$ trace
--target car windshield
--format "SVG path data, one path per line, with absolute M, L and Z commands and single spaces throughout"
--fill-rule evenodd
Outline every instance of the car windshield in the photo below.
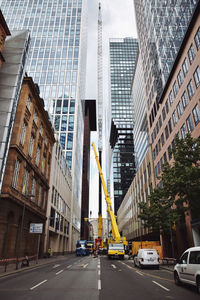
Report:
M 124 245 L 122 244 L 109 244 L 109 249 L 112 250 L 112 249 L 119 250 L 124 250 Z

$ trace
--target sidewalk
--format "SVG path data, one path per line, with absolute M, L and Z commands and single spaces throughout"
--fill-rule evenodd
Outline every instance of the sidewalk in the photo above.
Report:
M 7 265 L 4 264 L 6 263 L 1 263 L 0 268 L 0 278 L 8 275 L 20 272 L 31 269 L 36 268 L 39 266 L 48 264 L 54 262 L 56 263 L 58 260 L 63 259 L 70 258 L 68 257 L 74 256 L 74 253 L 68 253 L 70 254 L 55 256 L 53 256 L 49 258 L 44 258 L 38 259 L 38 263 L 36 263 L 36 260 L 33 260 L 29 261 L 29 267 L 21 267 L 21 262 L 19 262 L 17 271 L 16 268 L 16 263 L 7 263 Z

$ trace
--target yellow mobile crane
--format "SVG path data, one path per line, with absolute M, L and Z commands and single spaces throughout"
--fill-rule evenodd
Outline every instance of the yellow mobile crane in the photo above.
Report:
M 98 157 L 94 142 L 92 145 L 94 152 L 96 161 L 104 192 L 107 205 L 107 210 L 109 214 L 111 220 L 112 230 L 112 235 L 113 239 L 109 240 L 108 241 L 108 258 L 116 257 L 124 259 L 125 250 L 125 246 L 127 246 L 127 242 L 125 237 L 121 237 L 119 231 L 116 220 L 116 218 L 112 209 L 110 196 L 109 196 L 105 182 L 100 163 Z

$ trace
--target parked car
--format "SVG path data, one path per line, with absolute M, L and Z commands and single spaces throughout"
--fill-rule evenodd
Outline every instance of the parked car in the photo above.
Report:
M 182 254 L 182 255 L 178 261 L 174 268 L 174 280 L 176 285 L 180 285 L 181 283 L 185 283 L 193 285 L 197 287 L 197 292 L 200 293 L 200 247 L 193 247 L 188 249 Z
M 134 265 L 141 268 L 146 267 L 157 267 L 155 268 L 159 269 L 159 256 L 158 252 L 154 249 L 139 249 L 136 256 L 134 258 Z

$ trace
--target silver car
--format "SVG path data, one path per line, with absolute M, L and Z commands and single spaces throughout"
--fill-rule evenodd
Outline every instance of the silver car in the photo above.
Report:
M 186 250 L 178 261 L 174 268 L 174 280 L 176 285 L 180 285 L 181 283 L 185 283 L 193 285 L 197 287 L 197 292 L 200 293 L 200 247 L 193 247 Z

